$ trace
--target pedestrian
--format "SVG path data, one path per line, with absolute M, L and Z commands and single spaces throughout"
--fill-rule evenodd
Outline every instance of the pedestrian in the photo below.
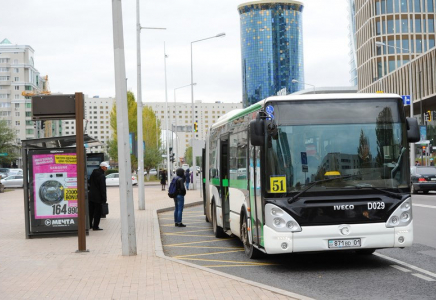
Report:
M 186 169 L 185 176 L 186 190 L 189 190 L 189 185 L 191 178 L 190 173 L 190 169 L 188 169 L 190 168 Z
M 416 160 L 415 165 L 416 166 L 420 166 L 420 164 L 418 160 Z
M 108 168 L 108 163 L 102 162 L 99 169 L 94 169 L 90 177 L 89 188 L 89 207 L 90 225 L 93 230 L 104 230 L 99 227 L 99 225 L 102 213 L 102 204 L 107 203 L 106 181 L 105 172 Z
M 182 214 L 184 206 L 184 197 L 186 194 L 186 190 L 184 184 L 185 178 L 185 174 L 183 169 L 179 167 L 176 171 L 176 185 L 177 195 L 174 199 L 175 204 L 174 219 L 175 223 L 175 227 L 186 227 L 186 225 L 182 223 Z
M 165 191 L 166 190 L 167 174 L 166 170 L 162 170 L 161 173 L 160 178 L 160 182 L 162 186 L 162 191 Z

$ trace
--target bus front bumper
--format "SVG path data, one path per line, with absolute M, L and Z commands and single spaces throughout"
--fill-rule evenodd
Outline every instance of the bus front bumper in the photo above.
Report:
M 412 245 L 413 239 L 413 220 L 409 225 L 400 227 L 390 228 L 386 228 L 385 223 L 363 224 L 346 224 L 322 226 L 302 226 L 302 232 L 278 232 L 265 225 L 264 228 L 264 242 L 266 254 L 279 254 L 297 252 L 328 251 L 337 250 L 348 250 L 371 249 L 402 247 L 407 247 Z M 340 241 L 349 240 L 357 243 L 360 238 L 360 246 L 343 247 L 335 248 L 329 246 L 329 240 Z M 340 229 L 347 225 L 349 232 L 347 235 L 343 235 Z M 330 242 L 330 246 L 332 246 L 332 242 Z

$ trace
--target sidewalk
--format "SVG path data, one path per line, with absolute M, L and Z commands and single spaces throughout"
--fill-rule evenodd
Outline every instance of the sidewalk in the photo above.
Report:
M 275 293 L 252 284 L 180 263 L 173 259 L 156 255 L 156 246 L 159 250 L 159 240 L 155 238 L 155 223 L 154 216 L 156 210 L 173 206 L 173 200 L 167 197 L 167 193 L 161 190 L 159 185 L 147 185 L 145 191 L 146 211 L 137 210 L 137 186 L 133 191 L 135 208 L 137 255 L 129 257 L 121 255 L 119 188 L 109 187 L 108 191 L 110 214 L 106 219 L 102 219 L 100 226 L 104 231 L 91 231 L 85 242 L 90 253 L 75 253 L 78 247 L 78 237 L 45 238 L 25 239 L 23 193 L 21 189 L 0 194 L 0 299 L 189 299 L 291 299 L 284 294 Z M 201 200 L 199 190 L 187 192 L 185 203 L 193 203 Z

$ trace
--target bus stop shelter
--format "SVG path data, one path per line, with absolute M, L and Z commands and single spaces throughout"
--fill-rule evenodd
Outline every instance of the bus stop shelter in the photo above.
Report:
M 85 188 L 87 178 L 86 174 L 77 174 L 76 147 L 76 135 L 26 140 L 22 140 L 23 180 L 25 227 L 26 239 L 41 236 L 64 235 L 77 234 L 78 226 L 77 183 L 79 179 L 85 180 Z M 84 141 L 85 149 L 102 145 L 99 141 L 85 134 Z M 88 207 L 86 198 L 86 208 Z

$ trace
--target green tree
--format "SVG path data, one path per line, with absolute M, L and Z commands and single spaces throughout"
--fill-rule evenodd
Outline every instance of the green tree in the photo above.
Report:
M 185 163 L 189 165 L 190 166 L 192 166 L 192 146 L 190 146 L 186 148 L 184 156 Z
M 0 120 L 0 153 L 7 153 L 7 156 L 0 156 L 0 166 L 5 165 L 9 166 L 18 159 L 19 153 L 19 147 L 14 144 L 16 137 L 14 130 L 8 126 L 7 120 Z
M 145 106 L 142 111 L 143 121 L 143 140 L 145 144 L 144 159 L 144 167 L 148 172 L 151 168 L 155 168 L 162 160 L 161 151 L 161 142 L 160 138 L 161 130 L 161 126 L 160 121 L 156 119 L 154 112 L 151 107 Z M 110 115 L 110 125 L 114 132 L 112 139 L 108 143 L 108 150 L 109 154 L 113 160 L 118 160 L 117 128 L 117 112 L 115 104 Z M 129 133 L 134 133 L 136 138 L 137 132 L 137 104 L 133 93 L 129 90 L 127 99 L 128 103 Z M 137 169 L 138 165 L 137 158 L 132 156 L 132 169 Z

